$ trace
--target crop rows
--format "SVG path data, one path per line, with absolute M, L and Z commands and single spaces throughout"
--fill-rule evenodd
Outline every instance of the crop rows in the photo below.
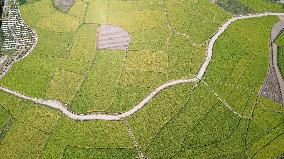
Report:
M 260 116 L 256 114 L 258 108 L 259 98 L 257 94 L 265 76 L 266 71 L 268 64 L 268 56 L 269 52 L 268 43 L 270 28 L 275 22 L 275 18 L 268 17 L 237 22 L 226 31 L 220 38 L 215 47 L 215 52 L 214 57 L 204 80 L 208 83 L 209 88 L 202 84 L 198 84 L 197 88 L 189 98 L 186 107 L 179 112 L 177 116 L 171 120 L 160 130 L 161 126 L 152 126 L 157 119 L 143 116 L 143 120 L 136 120 L 142 113 L 136 114 L 130 121 L 133 130 L 138 139 L 138 141 L 149 157 L 162 157 L 166 158 L 170 157 L 179 158 L 199 155 L 220 157 L 233 156 L 242 158 L 247 157 L 246 152 L 250 144 L 256 142 L 256 140 L 252 140 L 252 136 L 257 137 L 262 136 L 267 131 L 272 129 L 269 125 L 274 126 L 273 120 L 269 120 L 275 113 L 266 110 L 267 115 L 267 125 L 263 121 L 256 119 L 263 128 L 257 128 L 257 125 L 247 119 L 241 119 L 225 107 L 223 100 L 238 113 L 250 116 L 254 107 L 258 107 L 253 116 Z M 198 107 L 197 111 L 201 111 L 201 108 L 205 108 L 203 119 L 201 113 L 191 113 L 190 109 L 194 109 L 194 107 Z M 153 114 L 157 115 L 157 111 L 148 110 L 147 107 L 140 112 L 147 111 L 146 115 Z M 209 105 L 201 96 L 205 96 L 208 98 L 209 93 L 212 99 Z M 223 98 L 221 102 L 213 93 L 217 93 Z M 147 133 L 141 133 L 145 127 L 147 127 Z M 187 121 L 196 119 L 187 126 Z M 148 134 L 152 128 L 156 133 Z M 246 125 L 251 122 L 248 131 Z M 200 99 L 203 103 L 197 103 Z M 279 115 L 280 119 L 284 115 Z M 258 28 L 253 27 L 257 24 Z M 149 122 L 148 119 L 154 120 Z M 232 40 L 234 45 L 232 48 Z M 156 100 L 160 99 L 157 96 Z M 199 91 L 203 93 L 196 93 Z M 227 63 L 227 65 L 222 64 Z
M 68 104 L 70 109 L 74 111 L 83 113 L 97 111 L 119 112 L 128 110 L 136 104 L 151 91 L 159 85 L 173 79 L 186 79 L 195 75 L 204 58 L 205 45 L 196 45 L 193 41 L 195 37 L 204 36 L 202 35 L 193 35 L 189 38 L 179 33 L 169 31 L 166 24 L 165 9 L 159 1 L 150 2 L 142 2 L 136 3 L 129 1 L 116 1 L 112 0 L 107 3 L 103 1 L 96 1 L 88 3 L 76 2 L 72 8 L 66 13 L 62 13 L 53 8 L 52 4 L 46 0 L 27 4 L 22 7 L 23 16 L 26 21 L 38 31 L 39 37 L 39 42 L 33 53 L 27 59 L 16 64 L 15 69 L 2 80 L 1 84 L 29 95 L 43 98 L 56 99 Z M 129 51 L 120 53 L 103 51 L 96 51 L 96 31 L 98 27 L 98 23 L 108 23 L 117 25 L 127 30 L 132 37 L 132 41 L 130 45 Z M 218 26 L 228 17 L 223 11 L 217 11 L 221 18 L 215 18 L 213 27 L 208 23 L 205 28 L 206 32 L 205 39 L 209 38 Z M 195 4 L 197 8 L 208 7 L 208 10 L 205 15 L 199 16 L 214 16 L 210 13 L 217 10 L 213 5 L 201 2 Z M 105 7 L 109 7 L 109 11 L 98 14 L 91 8 L 96 6 Z M 180 11 L 184 12 L 184 8 L 179 7 L 174 10 L 169 9 L 169 13 Z M 165 4 L 166 9 L 172 5 L 173 1 L 167 1 Z M 198 10 L 190 10 L 193 14 L 186 16 L 197 16 Z M 36 16 L 30 16 L 32 8 L 38 13 Z M 175 26 L 175 19 L 169 18 L 171 22 L 168 24 Z M 130 14 L 125 17 L 124 9 L 129 9 Z M 54 24 L 48 20 L 50 18 L 61 23 Z M 207 23 L 208 19 L 204 19 L 203 22 Z M 79 13 L 81 9 L 85 14 Z M 25 78 L 17 78 L 18 75 Z M 203 39 L 200 43 L 205 43 Z M 68 22 L 63 21 L 67 18 Z M 188 29 L 184 26 L 185 31 Z M 112 59 L 113 61 L 105 60 Z M 30 81 L 31 78 L 35 80 Z M 107 100 L 109 98 L 111 102 Z
M 0 83 L 8 87 L 32 96 L 59 100 L 67 104 L 71 110 L 83 113 L 96 111 L 121 112 L 129 110 L 160 84 L 173 79 L 187 79 L 195 75 L 204 59 L 208 39 L 230 15 L 210 1 L 174 0 L 131 1 L 103 0 L 89 1 L 91 0 L 77 1 L 67 13 L 57 11 L 49 0 L 41 0 L 33 3 L 28 3 L 22 7 L 24 19 L 38 31 L 39 42 L 33 53 L 24 60 L 16 64 L 12 70 Z M 246 158 L 263 156 L 274 157 L 283 154 L 283 114 L 284 110 L 280 105 L 258 96 L 258 92 L 263 82 L 267 70 L 269 49 L 268 40 L 271 27 L 277 20 L 274 16 L 236 21 L 220 36 L 214 48 L 214 55 L 202 82 L 178 85 L 162 91 L 146 106 L 128 119 L 131 130 L 143 153 L 150 158 L 189 158 L 193 156 L 200 158 Z M 74 121 L 62 115 L 55 110 L 37 105 L 0 92 L 0 104 L 16 119 L 0 145 L 0 154 L 4 154 L 4 158 L 71 158 L 99 156 L 103 158 L 138 157 L 124 121 Z M 96 33 L 99 23 L 118 25 L 129 32 L 132 40 L 128 51 L 96 50 Z M 253 3 L 243 0 L 249 6 Z M 261 5 L 255 2 L 256 8 Z M 247 119 L 242 116 L 252 117 Z

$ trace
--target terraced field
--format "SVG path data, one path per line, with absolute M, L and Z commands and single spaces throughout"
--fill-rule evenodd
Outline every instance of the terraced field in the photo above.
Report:
M 269 14 L 257 14 L 247 17 L 230 19 L 233 15 L 241 12 L 230 12 L 217 2 L 189 0 L 148 0 L 138 1 L 98 0 L 77 0 L 70 9 L 62 11 L 57 8 L 51 0 L 39 0 L 28 2 L 21 6 L 21 13 L 26 23 L 37 31 L 38 43 L 30 55 L 13 65 L 12 69 L 0 81 L 1 88 L 0 95 L 0 158 L 131 158 L 274 158 L 284 154 L 284 106 L 258 95 L 265 78 L 269 62 L 269 40 L 272 26 L 279 21 L 278 15 L 284 15 L 281 5 L 264 1 L 239 1 L 241 6 L 251 13 L 269 11 Z M 121 44 L 118 37 L 122 35 L 111 30 L 108 37 L 117 40 L 107 40 L 108 50 L 97 47 L 101 25 L 113 25 L 127 31 L 131 39 L 129 46 L 117 50 L 114 42 Z M 61 112 L 46 106 L 48 102 L 57 107 L 59 102 Z M 281 36 L 276 43 L 281 43 Z M 213 57 L 209 54 L 213 50 Z

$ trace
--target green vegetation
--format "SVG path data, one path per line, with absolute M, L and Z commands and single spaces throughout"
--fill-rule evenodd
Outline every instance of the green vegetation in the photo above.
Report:
M 86 2 L 77 0 L 72 7 L 66 12 L 57 11 L 50 0 L 39 0 L 41 1 L 26 4 L 21 7 L 21 11 L 26 22 L 38 32 L 39 42 L 31 55 L 14 65 L 13 69 L 1 80 L 0 84 L 28 95 L 43 98 L 56 99 L 68 105 L 70 110 L 82 113 L 97 111 L 117 112 L 126 111 L 130 109 L 139 102 L 154 89 L 167 81 L 177 79 L 186 79 L 196 74 L 205 57 L 206 42 L 215 31 L 229 16 L 215 5 L 204 1 L 193 4 L 195 9 L 185 8 L 191 5 L 176 4 L 171 0 L 160 2 L 160 0 L 135 2 L 111 0 L 107 2 L 100 0 Z M 113 24 L 121 27 L 130 33 L 132 40 L 128 51 L 114 51 L 96 50 L 96 41 L 99 24 Z M 176 20 L 180 15 L 187 15 L 184 19 Z M 168 20 L 165 13 L 168 9 Z M 201 12 L 205 7 L 207 12 Z M 188 18 L 192 20 L 188 24 Z M 184 23 L 181 27 L 178 23 Z M 176 31 L 170 29 L 176 27 Z M 184 13 L 189 10 L 190 14 Z
M 80 158 L 99 159 L 118 159 L 116 158 L 125 159 L 133 159 L 138 157 L 137 152 L 134 151 L 136 150 L 130 149 L 101 149 L 83 148 L 73 147 L 67 146 L 67 147 L 65 150 L 63 157 L 65 159 L 75 159 Z
M 155 28 L 165 27 L 166 23 L 166 18 L 164 15 L 164 11 L 160 0 L 144 1 L 124 1 L 110 0 L 109 3 L 108 21 L 106 22 L 109 24 L 114 24 L 119 26 L 125 29 L 130 33 L 143 31 Z M 145 48 L 143 49 L 147 49 L 149 48 Z M 104 7 L 103 4 L 102 7 Z M 99 0 L 102 1 L 104 0 Z
M 18 91 L 23 92 L 27 94 L 39 97 L 45 97 L 45 93 L 48 88 L 49 84 L 49 81 L 52 79 L 53 73 L 56 67 L 56 58 L 52 57 L 49 57 L 43 58 L 37 55 L 36 56 L 37 48 L 32 55 L 19 62 L 14 65 L 12 71 L 11 71 L 1 80 L 1 84 Z
M 127 55 L 127 57 L 125 63 L 125 70 L 131 70 L 150 71 L 165 72 L 166 68 L 167 68 L 168 60 L 167 54 L 166 54 L 163 52 L 129 52 Z
M 66 71 L 58 70 L 55 74 L 52 81 L 51 82 L 48 90 L 47 91 L 47 97 L 51 99 L 56 99 L 68 104 L 71 102 L 74 97 L 74 96 L 78 90 L 83 79 L 83 75 L 76 73 Z
M 31 95 L 44 98 L 47 90 L 49 86 L 49 82 L 52 78 L 55 70 L 56 70 L 56 65 L 60 58 L 67 56 L 68 50 L 70 46 L 72 40 L 73 34 L 71 33 L 57 33 L 41 29 L 37 29 L 37 33 L 39 37 L 39 40 L 37 46 L 29 56 L 13 65 L 13 69 L 0 81 L 1 85 L 4 85 L 15 90 Z
M 9 114 L 3 107 L 0 107 L 0 116 L 1 114 L 0 118 L 1 116 L 0 121 L 0 125 L 1 131 L 9 118 L 10 115 Z
M 176 85 L 162 91 L 142 109 L 123 121 L 75 121 L 62 115 L 59 111 L 29 102 L 0 91 L 0 131 L 0 158 L 131 158 L 137 158 L 139 154 L 128 131 L 129 126 L 141 150 L 149 158 L 221 158 L 274 158 L 283 154 L 284 108 L 280 105 L 257 95 L 266 75 L 269 61 L 269 38 L 272 25 L 278 21 L 277 17 L 271 16 L 236 21 L 221 35 L 214 46 L 213 57 L 203 78 L 200 82 Z M 29 56 L 15 64 L 11 70 L 0 82 L 4 86 L 27 95 L 48 99 L 56 99 L 66 104 L 70 110 L 80 113 L 99 112 L 117 113 L 128 111 L 161 84 L 174 79 L 187 79 L 195 76 L 204 60 L 208 41 L 215 31 L 232 15 L 208 0 L 164 0 L 123 1 L 113 0 L 77 0 L 67 12 L 56 11 L 51 0 L 40 0 L 20 6 L 25 21 L 37 31 L 39 39 L 37 46 Z M 130 50 L 100 50 L 96 48 L 97 32 L 100 24 L 114 24 L 128 31 L 131 36 Z M 221 0 L 217 3 L 233 14 L 244 14 L 249 12 L 282 11 L 281 5 L 262 0 L 258 1 L 231 1 Z M 13 122 L 3 136 L 3 129 L 12 118 Z M 279 37 L 277 43 L 282 43 L 284 37 Z
M 256 102 L 259 90 L 262 84 L 267 72 L 269 60 L 268 61 L 269 53 L 269 40 L 272 25 L 277 22 L 277 18 L 273 17 L 263 17 L 261 18 L 256 18 L 248 20 L 241 20 L 236 22 L 226 30 L 218 40 L 213 50 L 215 53 L 207 71 L 204 81 L 208 83 L 212 90 L 219 94 L 221 98 L 227 102 L 234 110 L 244 115 L 249 116 Z
M 96 1 L 90 3 L 88 6 L 85 17 L 85 21 L 83 22 L 88 23 L 105 24 L 109 23 L 108 22 L 108 5 L 110 5 L 103 0 L 96 0 Z
M 0 150 L 1 158 L 36 158 L 40 157 L 42 153 L 42 149 L 47 141 L 49 135 L 60 116 L 58 112 L 54 110 L 40 106 L 34 104 L 29 102 L 23 101 L 1 92 L 0 94 L 1 98 L 0 104 L 8 111 L 10 115 L 13 119 L 13 125 L 6 134 L 0 145 Z
M 102 148 L 132 148 L 132 142 L 129 136 L 125 125 L 123 122 L 99 121 L 94 121 L 84 122 L 74 121 L 70 119 L 64 118 L 58 124 L 56 129 L 50 137 L 43 151 L 44 155 L 42 156 L 45 158 L 60 158 L 64 154 L 65 146 L 69 145 L 81 147 Z
M 282 113 L 277 113 L 270 110 L 275 110 L 283 112 L 283 108 L 278 104 L 258 96 L 259 89 L 265 77 L 269 60 L 269 38 L 271 26 L 278 20 L 273 17 L 264 17 L 253 19 L 237 21 L 224 32 L 218 40 L 214 48 L 214 56 L 203 81 L 199 83 L 192 91 L 187 91 L 184 102 L 175 101 L 181 104 L 181 106 L 164 101 L 173 106 L 158 107 L 165 99 L 160 96 L 171 97 L 170 95 L 165 95 L 164 91 L 158 96 L 145 108 L 131 118 L 130 124 L 137 139 L 145 153 L 152 158 L 189 158 L 192 156 L 199 158 L 248 158 L 260 155 L 276 148 L 268 157 L 281 155 L 282 149 L 278 147 L 282 147 L 280 134 L 283 133 L 283 129 L 278 129 L 274 132 L 275 127 L 283 121 L 284 117 Z M 252 120 L 240 118 L 241 115 L 249 116 L 253 116 Z M 171 111 L 174 105 L 178 109 Z M 269 143 L 273 138 L 278 138 L 273 142 Z M 232 108 L 236 112 L 234 113 L 228 107 Z M 258 140 L 265 137 L 265 141 Z M 273 133 L 266 137 L 269 132 Z M 263 105 L 269 108 L 264 109 Z M 184 99 L 180 97 L 174 99 Z M 152 103 L 156 107 L 151 107 Z M 163 123 L 159 118 L 163 118 Z
M 268 0 L 256 0 L 258 1 L 252 0 L 240 0 L 240 2 L 247 6 L 249 8 L 255 11 L 256 12 L 263 12 L 267 11 L 278 12 L 283 12 L 284 10 L 283 5 L 272 2 Z
M 241 15 L 248 14 L 253 12 L 252 10 L 242 3 L 241 4 L 240 0 L 218 0 L 216 3 L 221 7 L 225 9 L 227 11 L 233 14 L 237 15 Z
M 172 79 L 177 79 L 181 78 L 185 79 L 192 76 L 196 75 L 201 64 L 204 60 L 205 56 L 204 52 L 206 52 L 205 46 L 199 45 L 201 46 L 191 43 L 187 38 L 178 36 L 174 36 L 172 39 L 172 43 L 170 48 L 169 49 L 169 78 Z
M 277 41 L 275 41 L 278 46 L 278 61 L 277 63 L 283 78 L 284 78 L 284 35 L 282 32 L 277 39 L 275 40 Z
M 152 158 L 159 157 L 164 158 L 168 158 L 172 156 L 177 152 L 178 152 L 182 143 L 183 136 L 187 134 L 188 130 L 191 126 L 195 125 L 196 121 L 201 119 L 212 106 L 212 104 L 217 102 L 217 98 L 210 92 L 204 84 L 193 87 L 189 85 L 182 85 L 174 87 L 163 92 L 156 97 L 149 105 L 139 112 L 133 116 L 130 120 L 130 124 L 131 128 L 142 148 L 148 156 Z
M 130 33 L 131 39 L 131 44 L 129 49 L 132 50 L 139 50 L 158 51 L 166 51 L 168 46 L 170 42 L 170 32 L 168 28 L 164 25 L 164 26 L 155 27 L 150 29 L 147 29 L 135 32 Z
M 284 78 L 284 61 L 283 63 L 284 59 L 284 47 L 283 46 L 279 46 L 281 47 L 278 47 L 278 66 L 279 68 L 283 78 Z
M 1 99 L 0 103 L 6 110 L 10 111 L 15 121 L 12 127 L 5 136 L 3 140 L 0 144 L 0 150 L 1 158 L 43 158 L 60 158 L 63 154 L 64 150 L 67 145 L 72 145 L 80 147 L 87 147 L 97 149 L 128 149 L 132 148 L 132 141 L 129 136 L 124 122 L 98 121 L 81 122 L 72 120 L 66 117 L 62 117 L 58 111 L 18 99 L 10 95 L 0 92 Z M 1 119 L 5 116 L 1 115 Z
M 201 1 L 183 0 L 179 1 L 171 0 L 166 1 L 166 6 L 168 10 L 169 20 L 175 30 L 183 34 L 187 34 L 189 36 L 190 40 L 193 44 L 198 45 L 203 44 L 208 41 L 208 40 L 221 24 L 225 22 L 230 16 L 214 4 L 207 1 Z
M 277 3 L 274 1 L 273 3 L 273 0 L 219 0 L 215 3 L 217 4 L 225 10 L 235 15 L 246 15 L 252 13 L 275 12 L 283 12 L 284 10 L 283 4 Z
M 121 67 L 123 60 L 125 56 L 125 52 L 119 52 L 103 51 L 96 54 L 96 57 L 90 70 L 88 75 L 80 88 L 80 90 L 76 96 L 71 106 L 72 110 L 79 112 L 84 112 L 103 111 L 107 110 L 111 106 L 117 105 L 117 88 L 119 83 L 119 79 L 121 72 Z
M 46 133 L 41 131 L 26 124 L 21 122 L 16 122 L 8 133 L 3 141 L 0 146 L 0 150 L 1 158 L 37 158 L 41 155 L 44 144 L 48 137 Z
M 1 105 L 0 110 L 0 144 L 3 138 L 4 140 L 4 138 L 6 134 L 9 130 L 12 125 L 13 121 L 12 117 L 11 116 L 7 110 L 3 107 Z

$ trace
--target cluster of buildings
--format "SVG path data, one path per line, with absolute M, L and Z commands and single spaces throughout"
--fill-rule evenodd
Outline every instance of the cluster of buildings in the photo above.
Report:
M 16 0 L 5 0 L 4 2 L 2 16 L 2 21 L 1 32 L 3 37 L 2 40 L 2 46 L 0 56 L 0 78 L 7 72 L 13 63 L 23 58 L 29 54 L 37 42 L 37 37 L 36 32 L 27 25 L 24 22 L 21 16 L 19 7 Z

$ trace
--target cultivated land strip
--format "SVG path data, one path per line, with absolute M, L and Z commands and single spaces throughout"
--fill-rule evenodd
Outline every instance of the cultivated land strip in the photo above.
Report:
M 226 101 L 227 100 L 223 100 L 218 93 L 214 92 L 209 86 L 206 82 L 202 81 L 209 89 L 218 99 L 220 101 L 232 112 L 236 115 L 240 117 L 241 118 L 247 119 L 251 119 L 253 118 L 249 116 L 245 116 L 240 114 L 231 107 Z
M 127 120 L 125 120 L 125 124 L 127 128 L 128 134 L 129 132 L 129 135 L 131 138 L 133 142 L 134 146 L 136 149 L 139 155 L 139 159 L 143 159 L 146 158 L 141 150 L 141 149 L 136 139 L 135 138 L 133 133 L 132 132 Z
M 194 78 L 188 79 L 173 80 L 161 85 L 153 91 L 138 104 L 130 110 L 126 112 L 120 113 L 111 114 L 100 112 L 88 114 L 79 114 L 68 110 L 67 106 L 58 101 L 54 100 L 48 100 L 31 97 L 9 89 L 2 86 L 0 86 L 0 90 L 26 100 L 32 101 L 35 103 L 43 105 L 60 110 L 64 114 L 70 118 L 76 120 L 120 120 L 129 116 L 133 114 L 143 108 L 152 99 L 160 92 L 165 89 L 175 85 L 186 83 L 192 83 L 199 82 L 203 77 L 213 56 L 213 48 L 215 43 L 220 36 L 229 26 L 229 25 L 238 20 L 245 19 L 261 17 L 268 16 L 284 16 L 284 13 L 264 13 L 262 14 L 257 14 L 238 17 L 234 17 L 230 19 L 223 25 L 219 29 L 212 37 L 210 40 L 207 51 L 207 56 L 198 73 Z M 242 115 L 236 112 L 237 115 L 242 116 Z

